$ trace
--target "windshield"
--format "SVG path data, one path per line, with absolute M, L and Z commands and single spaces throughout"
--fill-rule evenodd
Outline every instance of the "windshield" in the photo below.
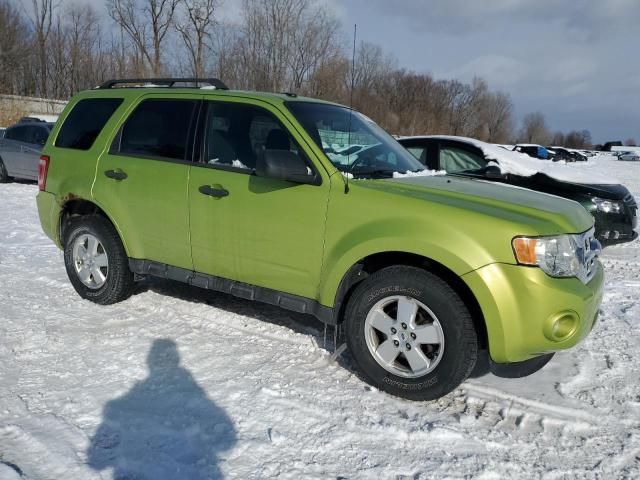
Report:
M 393 177 L 394 172 L 402 173 L 422 171 L 426 168 L 406 150 L 392 137 L 368 117 L 356 111 L 341 106 L 311 102 L 285 102 L 288 108 L 331 161 L 340 171 L 358 177 Z

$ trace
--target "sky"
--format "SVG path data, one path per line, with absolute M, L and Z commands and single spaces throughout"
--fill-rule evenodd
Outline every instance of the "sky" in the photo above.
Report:
M 454 78 L 469 82 L 476 75 L 485 78 L 491 88 L 503 90 L 512 96 L 518 121 L 528 112 L 543 111 L 551 131 L 590 130 L 596 143 L 633 138 L 640 142 L 640 62 L 637 51 L 640 41 L 640 0 L 315 0 L 330 7 L 344 26 L 345 49 L 350 50 L 353 25 L 357 24 L 358 40 L 376 43 L 397 58 L 399 67 L 440 78 Z M 232 21 L 239 16 L 242 1 L 238 0 L 223 0 L 222 16 Z
M 401 67 L 442 78 L 457 78 L 468 82 L 475 76 L 485 77 L 491 88 L 508 91 L 514 102 L 518 119 L 532 111 L 543 111 L 551 130 L 590 129 L 595 142 L 633 138 L 640 141 L 640 61 L 637 54 L 640 41 L 640 0 L 346 0 L 341 2 L 332 0 L 330 4 L 338 14 L 346 30 L 351 32 L 356 22 L 359 40 L 377 43 L 397 57 Z

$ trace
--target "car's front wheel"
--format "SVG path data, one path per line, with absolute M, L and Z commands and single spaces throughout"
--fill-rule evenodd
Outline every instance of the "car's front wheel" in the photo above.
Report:
M 350 299 L 346 314 L 347 344 L 358 368 L 371 384 L 394 395 L 415 400 L 433 400 L 450 392 L 466 379 L 474 368 L 478 353 L 478 340 L 471 315 L 462 300 L 450 286 L 437 276 L 418 268 L 405 266 L 396 266 L 383 269 L 375 273 L 360 284 Z
M 70 280 L 75 289 L 81 297 L 103 305 L 107 305 L 121 301 L 129 297 L 132 292 L 134 283 L 134 277 L 128 266 L 128 258 L 118 234 L 110 222 L 103 217 L 95 215 L 74 217 L 66 229 L 66 236 L 64 252 L 65 267 Z

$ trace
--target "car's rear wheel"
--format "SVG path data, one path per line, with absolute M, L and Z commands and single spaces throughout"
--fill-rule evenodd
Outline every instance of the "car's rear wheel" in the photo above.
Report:
M 103 217 L 95 215 L 73 218 L 67 229 L 64 252 L 65 265 L 70 281 L 80 296 L 99 304 L 106 305 L 121 301 L 129 297 L 132 291 L 134 283 L 133 273 L 129 269 L 127 256 L 119 236 L 110 222 Z
M 0 183 L 7 183 L 10 179 L 2 158 L 0 158 Z
M 433 400 L 450 392 L 466 379 L 474 368 L 478 353 L 478 340 L 471 315 L 462 300 L 448 284 L 438 277 L 419 268 L 404 266 L 395 266 L 380 270 L 361 283 L 350 299 L 346 314 L 347 343 L 357 366 L 367 381 L 377 387 L 394 395 L 415 400 Z

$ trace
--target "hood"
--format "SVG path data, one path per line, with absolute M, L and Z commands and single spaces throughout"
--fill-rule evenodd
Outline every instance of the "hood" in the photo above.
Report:
M 539 235 L 549 235 L 565 233 L 582 233 L 593 226 L 594 219 L 579 203 L 559 197 L 514 186 L 481 180 L 449 176 L 430 176 L 428 177 L 412 177 L 361 182 L 363 186 L 382 188 L 388 192 L 448 205 L 531 227 Z
M 578 193 L 586 195 L 614 200 L 623 200 L 630 194 L 629 190 L 622 184 L 585 184 L 559 181 L 544 174 L 538 174 L 533 177 L 537 177 L 536 180 L 548 185 L 552 185 L 560 190 L 565 190 L 569 192 Z

